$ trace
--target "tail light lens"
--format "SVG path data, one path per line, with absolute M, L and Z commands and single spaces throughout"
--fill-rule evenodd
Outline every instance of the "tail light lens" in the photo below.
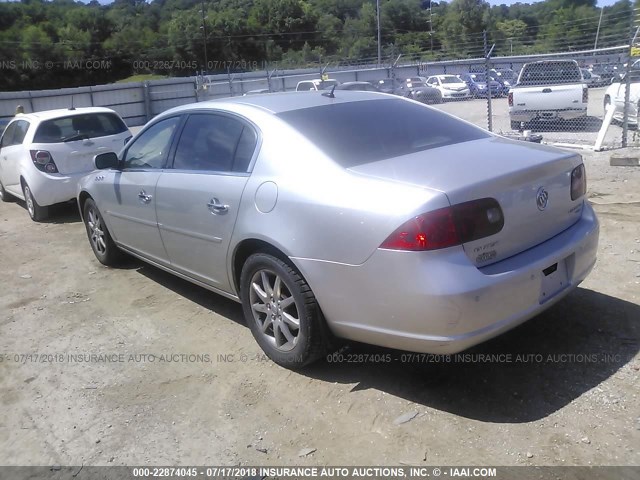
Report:
M 495 234 L 502 230 L 504 223 L 503 213 L 497 201 L 491 198 L 484 198 L 432 211 L 412 218 L 397 229 L 381 244 L 380 248 L 393 250 L 414 251 L 423 251 L 440 249 L 458 245 Z
M 586 172 L 583 164 L 582 164 L 572 170 L 571 175 L 571 201 L 575 200 L 585 195 L 587 188 L 586 176 Z
M 43 172 L 50 173 L 58 173 L 57 167 L 50 153 L 50 152 L 42 150 L 30 150 L 30 153 L 33 163 L 37 169 Z
M 588 89 L 587 87 L 583 87 L 582 98 L 582 103 L 588 103 Z
M 513 106 L 513 92 L 509 92 L 508 95 L 508 104 L 509 106 Z

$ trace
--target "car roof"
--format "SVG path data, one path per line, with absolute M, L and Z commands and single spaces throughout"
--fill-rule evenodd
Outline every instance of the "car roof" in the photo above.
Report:
M 16 120 L 17 118 L 34 121 L 42 121 L 82 114 L 93 113 L 115 113 L 113 110 L 105 107 L 78 107 L 74 109 L 58 109 L 19 114 L 15 116 Z
M 223 98 L 179 106 L 162 113 L 162 117 L 184 111 L 199 109 L 229 109 L 236 105 L 242 105 L 254 107 L 275 114 L 283 112 L 339 103 L 347 103 L 356 101 L 394 99 L 394 97 L 382 93 L 374 92 L 339 90 L 332 99 L 325 95 L 328 91 L 283 92 L 236 97 Z

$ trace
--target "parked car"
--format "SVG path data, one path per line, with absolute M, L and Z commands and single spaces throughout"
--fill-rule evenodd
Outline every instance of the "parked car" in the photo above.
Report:
M 28 213 L 35 222 L 47 219 L 49 206 L 75 199 L 78 180 L 94 168 L 93 157 L 98 153 L 122 148 L 131 134 L 121 117 L 111 109 L 99 107 L 86 108 L 64 109 L 16 115 L 7 126 L 0 140 L 0 198 L 6 202 L 17 198 L 26 202 Z
M 381 91 L 375 86 L 371 82 L 362 81 L 355 81 L 351 82 L 345 82 L 336 86 L 336 90 L 345 90 L 366 91 Z
M 496 68 L 489 70 L 489 74 L 490 78 L 496 81 L 502 85 L 502 95 L 507 95 L 510 89 L 515 86 L 517 82 L 518 76 L 514 70 L 507 68 Z
M 619 78 L 618 75 L 623 73 L 618 67 L 617 65 L 609 64 L 596 64 L 590 66 L 587 68 L 590 73 L 598 75 L 601 79 L 603 85 L 611 84 L 614 80 L 614 78 Z
M 448 100 L 462 100 L 470 97 L 470 90 L 466 83 L 455 75 L 437 75 L 428 77 L 427 81 L 427 85 L 431 86 L 439 90 L 442 96 L 443 101 Z
M 317 91 L 322 90 L 329 89 L 340 84 L 340 82 L 334 79 L 328 79 L 324 80 L 320 79 L 316 79 L 312 80 L 299 81 L 296 87 L 296 91 Z
M 603 86 L 602 79 L 599 75 L 591 73 L 588 69 L 580 68 L 585 83 L 589 88 Z
M 419 101 L 426 104 L 437 104 L 442 103 L 442 96 L 439 90 L 424 83 L 415 81 L 409 82 L 405 82 L 398 90 L 397 94 Z
M 384 79 L 378 80 L 375 84 L 379 90 L 384 93 L 395 94 L 403 96 L 403 92 L 401 89 L 406 85 L 403 81 L 397 78 L 388 78 Z
M 172 108 L 152 120 L 118 155 L 109 152 L 95 157 L 97 171 L 87 176 L 79 187 L 78 201 L 91 247 L 100 263 L 113 266 L 124 251 L 242 304 L 246 322 L 261 348 L 277 363 L 295 369 L 323 356 L 332 336 L 404 350 L 445 354 L 457 352 L 497 335 L 542 312 L 576 288 L 595 264 L 598 240 L 598 220 L 585 196 L 586 180 L 582 158 L 575 153 L 499 137 L 445 113 L 403 98 L 369 92 L 336 91 L 332 98 L 318 92 L 273 94 L 224 99 Z
M 604 101 L 604 109 L 605 115 L 609 104 L 613 104 L 615 108 L 613 119 L 619 122 L 623 122 L 624 118 L 626 90 L 626 74 L 614 77 L 614 82 L 605 90 Z M 640 61 L 637 61 L 631 66 L 630 77 L 629 102 L 627 110 L 627 124 L 638 125 L 638 115 L 640 112 L 639 103 L 640 105 Z
M 502 95 L 503 88 L 501 83 L 492 79 L 491 78 L 487 84 L 487 78 L 485 74 L 479 73 L 464 73 L 459 75 L 459 78 L 466 83 L 469 88 L 471 96 L 476 98 L 483 97 L 487 97 L 489 89 L 493 98 L 497 97 Z
M 577 62 L 573 60 L 545 60 L 525 64 L 522 69 L 516 86 L 512 87 L 508 95 L 509 112 L 512 129 L 519 129 L 521 125 L 533 121 L 565 121 L 583 118 L 587 117 L 588 93 L 588 87 L 584 82 Z

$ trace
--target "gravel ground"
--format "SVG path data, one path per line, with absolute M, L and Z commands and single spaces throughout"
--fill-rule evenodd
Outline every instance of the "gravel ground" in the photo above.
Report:
M 611 152 L 583 152 L 589 177 L 589 194 L 601 221 L 599 260 L 591 276 L 564 301 L 519 328 L 448 361 L 426 357 L 410 361 L 401 353 L 352 344 L 341 350 L 343 362 L 321 362 L 301 372 L 286 371 L 265 359 L 246 327 L 239 305 L 133 259 L 117 270 L 102 267 L 93 256 L 74 205 L 58 207 L 48 223 L 31 223 L 22 203 L 0 204 L 0 355 L 0 465 L 133 465 L 137 464 L 350 465 L 640 465 L 640 304 L 640 168 L 608 166 Z M 464 110 L 468 118 L 484 126 L 483 100 L 439 106 L 448 111 Z M 347 362 L 365 353 L 392 355 L 392 363 Z

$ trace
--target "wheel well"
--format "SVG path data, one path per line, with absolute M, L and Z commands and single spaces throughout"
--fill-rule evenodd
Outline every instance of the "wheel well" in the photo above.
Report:
M 248 239 L 242 241 L 236 248 L 232 263 L 233 271 L 232 273 L 234 285 L 239 295 L 240 291 L 240 278 L 243 266 L 246 261 L 252 254 L 259 253 L 267 253 L 287 263 L 302 276 L 294 264 L 290 261 L 289 257 L 280 250 L 274 246 L 265 241 L 256 239 Z
M 82 191 L 79 195 L 78 199 L 79 205 L 80 215 L 83 216 L 83 213 L 84 205 L 87 199 L 91 197 L 89 193 L 85 191 Z

